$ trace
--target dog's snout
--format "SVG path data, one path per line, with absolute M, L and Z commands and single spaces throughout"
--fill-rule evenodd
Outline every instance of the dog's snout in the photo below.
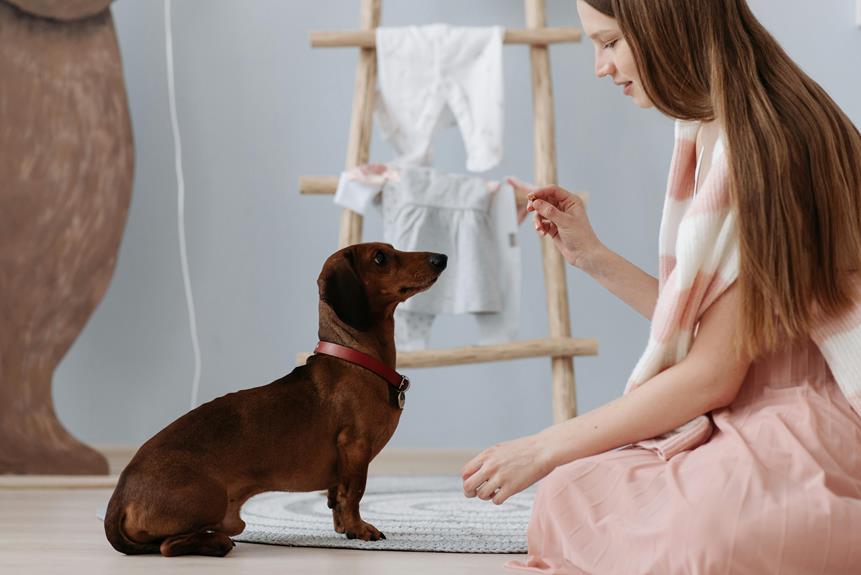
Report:
M 428 260 L 431 266 L 437 270 L 441 271 L 445 269 L 447 264 L 447 256 L 444 254 L 438 254 L 434 253 L 429 256 Z

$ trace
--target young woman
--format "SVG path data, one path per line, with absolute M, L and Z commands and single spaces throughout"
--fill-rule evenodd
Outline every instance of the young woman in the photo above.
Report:
M 537 233 L 550 236 L 564 257 L 652 321 L 650 343 L 622 398 L 537 434 L 487 449 L 463 467 L 464 494 L 499 503 L 541 479 L 528 532 L 529 559 L 508 566 L 549 573 L 636 574 L 754 573 L 861 574 L 861 290 L 861 134 L 823 90 L 794 64 L 741 0 L 577 0 L 582 26 L 595 45 L 597 76 L 610 78 L 642 108 L 654 106 L 677 121 L 675 148 L 661 230 L 660 281 L 608 250 L 595 236 L 578 197 L 558 187 L 530 190 Z

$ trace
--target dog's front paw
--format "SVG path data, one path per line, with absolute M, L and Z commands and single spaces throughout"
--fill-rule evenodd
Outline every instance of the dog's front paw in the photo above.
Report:
M 362 521 L 358 527 L 354 529 L 347 529 L 346 534 L 348 539 L 361 539 L 365 541 L 377 541 L 386 539 L 385 535 L 370 524 Z

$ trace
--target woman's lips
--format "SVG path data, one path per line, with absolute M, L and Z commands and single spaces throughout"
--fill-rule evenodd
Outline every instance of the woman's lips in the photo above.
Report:
M 625 95 L 632 95 L 633 89 L 633 87 L 632 82 L 628 82 L 624 84 L 624 86 L 623 90 Z

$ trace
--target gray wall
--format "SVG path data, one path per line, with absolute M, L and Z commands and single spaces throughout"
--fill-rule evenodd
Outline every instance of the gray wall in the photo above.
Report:
M 264 384 L 293 369 L 295 352 L 310 349 L 316 341 L 316 278 L 323 260 L 336 248 L 339 211 L 328 198 L 298 196 L 298 176 L 337 174 L 344 164 L 356 58 L 355 49 L 309 49 L 307 31 L 315 29 L 352 29 L 359 22 L 358 0 L 279 1 L 275 0 L 174 0 L 174 38 L 178 107 L 185 163 L 188 256 L 197 312 L 203 363 L 200 397 L 202 402 L 237 389 Z M 132 205 L 115 275 L 104 300 L 61 365 L 55 377 L 55 398 L 60 418 L 79 437 L 93 443 L 139 443 L 188 409 L 194 365 L 185 305 L 178 248 L 176 190 L 166 84 L 162 1 L 118 0 L 113 7 L 123 57 L 135 135 L 137 165 Z M 653 111 L 640 111 L 610 81 L 594 79 L 591 44 L 554 46 L 551 51 L 556 108 L 559 179 L 562 186 L 591 192 L 589 211 L 596 231 L 609 246 L 652 273 L 656 272 L 657 232 L 672 139 L 672 122 Z M 474 448 L 537 431 L 551 423 L 549 360 L 539 359 L 496 364 L 409 371 L 414 383 L 403 418 L 390 446 L 415 448 Z M 856 122 L 861 124 L 861 32 L 854 24 L 854 0 L 751 0 L 754 10 L 798 62 L 830 92 Z M 574 335 L 597 337 L 601 355 L 574 361 L 581 413 L 617 397 L 647 338 L 648 323 L 577 270 L 568 269 Z M 528 50 L 522 46 L 505 47 L 506 140 L 504 162 L 489 176 L 532 176 L 532 125 Z M 383 26 L 446 21 L 453 24 L 523 26 L 522 0 L 471 0 L 468 15 L 462 0 L 401 0 L 383 2 Z M 547 334 L 539 244 L 527 223 L 522 230 L 524 265 L 522 338 L 535 338 Z M 470 317 L 440 320 L 432 338 L 436 346 L 469 343 L 476 333 Z M 465 152 L 454 128 L 437 139 L 437 167 L 463 172 Z M 578 25 L 574 0 L 548 0 L 549 24 Z M 371 158 L 384 161 L 392 156 L 388 147 L 375 132 Z M 379 238 L 379 222 L 371 217 L 365 226 L 367 239 Z

